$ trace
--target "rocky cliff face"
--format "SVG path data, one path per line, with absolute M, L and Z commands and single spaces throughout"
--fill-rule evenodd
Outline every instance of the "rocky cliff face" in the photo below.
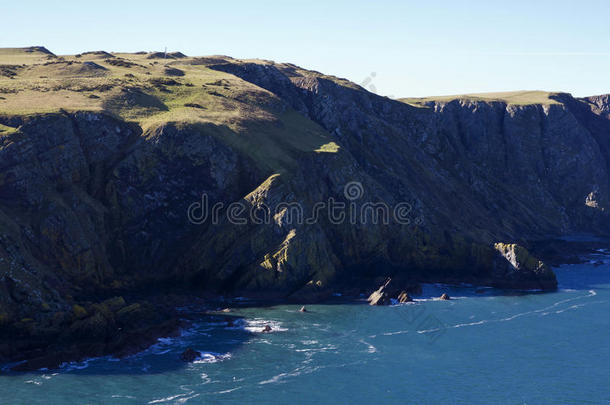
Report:
M 27 87 L 27 69 L 7 82 L 0 105 L 0 320 L 3 336 L 57 335 L 69 326 L 77 337 L 85 325 L 101 325 L 103 331 L 115 326 L 128 303 L 112 309 L 99 303 L 106 297 L 184 285 L 196 291 L 273 294 L 296 299 L 310 299 L 387 275 L 410 281 L 471 282 L 510 288 L 556 288 L 553 272 L 516 244 L 576 232 L 607 232 L 610 191 L 610 125 L 608 96 L 575 99 L 566 94 L 553 95 L 544 103 L 516 104 L 500 100 L 460 99 L 410 104 L 377 96 L 349 82 L 284 64 L 239 61 L 229 58 L 182 58 L 168 64 L 184 74 L 184 79 L 167 79 L 154 64 L 124 56 L 101 63 L 108 69 L 133 69 L 127 79 L 91 77 L 79 90 L 53 89 L 41 95 L 56 112 L 22 111 L 11 105 L 37 89 Z M 98 91 L 90 103 L 65 107 L 48 93 Z M 62 61 L 30 68 L 61 67 Z M 329 202 L 339 204 L 335 213 L 328 210 Z M 23 74 L 23 87 L 9 87 L 18 81 Z

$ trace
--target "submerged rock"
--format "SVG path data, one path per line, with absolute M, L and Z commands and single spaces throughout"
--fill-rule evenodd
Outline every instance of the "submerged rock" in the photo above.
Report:
M 189 347 L 180 355 L 180 359 L 183 361 L 188 362 L 192 362 L 201 357 L 202 355 L 201 353 Z

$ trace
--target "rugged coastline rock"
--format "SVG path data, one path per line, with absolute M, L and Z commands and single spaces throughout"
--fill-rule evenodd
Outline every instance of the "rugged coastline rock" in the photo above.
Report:
M 401 289 L 401 283 L 388 278 L 379 288 L 371 293 L 366 301 L 372 306 L 389 305 L 394 301 L 401 303 L 412 302 L 413 300 L 408 291 L 420 291 L 420 286 L 412 286 L 407 290 Z
M 213 294 L 260 294 L 302 303 L 328 298 L 337 286 L 379 286 L 388 275 L 395 281 L 378 291 L 376 303 L 387 303 L 420 282 L 470 282 L 506 288 L 553 290 L 557 284 L 551 269 L 539 260 L 539 249 L 527 250 L 535 241 L 579 232 L 602 233 L 610 229 L 608 215 L 610 188 L 610 124 L 608 96 L 579 99 L 563 93 L 517 103 L 500 99 L 391 100 L 371 93 L 346 80 L 285 64 L 262 61 L 242 61 L 226 57 L 191 58 L 175 56 L 168 65 L 151 63 L 144 54 L 102 59 L 94 54 L 63 58 L 63 63 L 47 63 L 48 53 L 34 49 L 41 57 L 25 67 L 6 67 L 8 76 L 0 78 L 0 361 L 35 356 L 68 333 L 70 342 L 105 339 L 117 329 L 142 322 L 133 333 L 173 319 L 171 314 L 160 315 L 146 297 L 182 288 Z M 30 75 L 54 77 L 59 84 L 31 86 Z M 343 204 L 345 216 L 316 208 L 331 201 Z M 91 351 L 106 354 L 112 344 Z M 238 206 L 239 218 L 227 215 Z M 143 298 L 129 299 L 136 292 Z
M 21 362 L 13 367 L 13 371 L 30 371 L 42 368 L 55 369 L 63 363 L 83 360 L 87 358 L 111 355 L 121 358 L 137 353 L 155 343 L 159 337 L 177 336 L 186 324 L 178 318 L 171 305 L 153 304 L 141 301 L 127 304 L 123 297 L 114 297 L 98 303 L 90 303 L 81 305 L 75 304 L 71 311 L 54 313 L 47 309 L 52 315 L 50 323 L 33 319 L 25 319 L 13 325 L 12 329 L 2 328 L 0 354 L 2 358 Z
M 496 260 L 494 261 L 493 280 L 494 285 L 501 288 L 531 289 L 546 290 L 553 290 L 557 288 L 557 281 L 552 269 L 541 261 L 531 255 L 528 250 L 523 247 L 516 244 L 495 243 L 495 248 L 498 253 Z

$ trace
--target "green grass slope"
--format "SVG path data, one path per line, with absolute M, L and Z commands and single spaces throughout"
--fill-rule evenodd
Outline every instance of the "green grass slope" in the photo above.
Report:
M 208 67 L 232 59 L 226 56 L 188 57 L 180 53 L 147 53 L 126 54 L 101 51 L 87 52 L 77 55 L 56 56 L 43 48 L 0 48 L 0 115 L 9 116 L 71 111 L 85 111 L 104 112 L 141 126 L 145 134 L 165 123 L 201 124 L 203 128 L 217 127 L 212 133 L 251 156 L 261 167 L 278 172 L 291 168 L 300 152 L 331 152 L 337 149 L 330 146 L 331 138 L 319 125 L 292 110 L 272 93 L 232 75 Z M 262 64 L 270 62 L 256 61 Z
M 542 104 L 547 105 L 560 103 L 551 97 L 559 93 L 540 91 L 515 91 L 513 92 L 474 93 L 470 94 L 458 95 L 441 96 L 418 98 L 403 98 L 399 100 L 408 104 L 416 106 L 424 106 L 430 102 L 449 102 L 454 100 L 503 102 L 507 104 L 520 105 Z

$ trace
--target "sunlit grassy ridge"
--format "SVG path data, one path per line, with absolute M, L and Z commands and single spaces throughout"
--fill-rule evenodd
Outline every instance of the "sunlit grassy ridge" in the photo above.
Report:
M 23 115 L 67 111 L 92 111 L 103 112 L 140 125 L 145 136 L 163 124 L 194 125 L 248 154 L 261 167 L 282 171 L 295 165 L 298 157 L 302 152 L 337 153 L 340 149 L 327 132 L 314 122 L 297 113 L 271 92 L 213 67 L 219 63 L 275 65 L 285 74 L 298 80 L 329 80 L 341 86 L 360 91 L 364 90 L 348 80 L 306 70 L 291 64 L 278 64 L 264 60 L 238 60 L 225 56 L 188 57 L 180 53 L 111 53 L 103 51 L 86 52 L 78 55 L 57 56 L 42 47 L 0 49 L 0 115 Z M 539 91 L 500 92 L 424 98 L 405 98 L 400 101 L 419 107 L 425 107 L 431 102 L 447 102 L 452 100 L 497 101 L 518 105 L 537 104 L 555 104 L 554 93 Z M 9 129 L 3 129 L 0 133 L 8 133 Z
M 0 64 L 18 65 L 23 64 L 29 64 L 45 62 L 53 57 L 54 55 L 44 47 L 28 47 L 24 48 L 0 48 Z
M 295 157 L 302 152 L 313 152 L 330 143 L 330 137 L 320 126 L 289 108 L 272 93 L 230 74 L 208 68 L 218 63 L 246 63 L 223 56 L 212 56 L 203 58 L 187 57 L 178 53 L 169 54 L 167 59 L 163 53 L 113 54 L 102 51 L 84 53 L 79 55 L 59 56 L 37 49 L 0 49 L 0 115 L 20 115 L 67 111 L 101 111 L 140 125 L 145 134 L 163 124 L 193 125 L 244 151 L 263 167 L 281 170 L 295 164 Z M 247 62 L 264 64 L 271 62 L 257 60 Z M 319 74 L 332 80 L 350 82 Z
M 419 98 L 402 98 L 400 101 L 417 106 L 422 106 L 430 102 L 447 102 L 455 100 L 480 101 L 493 101 L 504 102 L 508 104 L 519 105 L 544 104 L 558 104 L 560 103 L 552 98 L 556 93 L 541 91 L 515 91 L 513 92 L 476 93 L 470 94 L 429 97 Z

